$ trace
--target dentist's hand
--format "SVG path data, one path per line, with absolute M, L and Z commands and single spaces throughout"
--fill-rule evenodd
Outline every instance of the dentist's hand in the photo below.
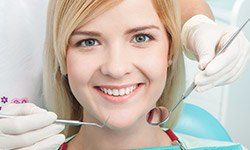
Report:
M 202 15 L 197 15 L 189 20 L 183 27 L 182 35 L 182 39 L 184 43 L 184 48 L 187 56 L 192 59 L 197 59 L 199 62 L 199 69 L 204 71 L 202 71 L 195 76 L 196 91 L 204 91 L 213 88 L 213 87 L 228 84 L 236 80 L 240 75 L 244 69 L 249 57 L 250 53 L 250 43 L 242 33 L 239 34 L 225 51 L 221 54 L 215 57 L 215 52 L 220 49 L 235 32 L 237 28 L 232 26 L 224 27 L 217 25 L 216 23 Z
M 52 150 L 56 149 L 63 143 L 65 139 L 64 135 L 59 133 L 64 129 L 64 125 L 54 124 L 53 123 L 57 118 L 56 114 L 47 111 L 38 107 L 30 103 L 26 104 L 10 104 L 5 107 L 1 112 L 1 114 L 5 114 L 12 115 L 18 117 L 10 118 L 4 118 L 0 119 L 0 149 L 7 150 L 13 149 L 28 150 Z

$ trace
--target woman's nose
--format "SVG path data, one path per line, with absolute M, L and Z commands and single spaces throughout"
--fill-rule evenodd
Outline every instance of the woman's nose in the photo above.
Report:
M 133 64 L 130 60 L 128 55 L 124 49 L 124 51 L 120 49 L 113 49 L 115 50 L 110 50 L 110 51 L 106 53 L 105 60 L 102 66 L 101 67 L 101 71 L 103 75 L 109 76 L 113 78 L 120 78 L 128 74 L 130 74 L 133 69 Z

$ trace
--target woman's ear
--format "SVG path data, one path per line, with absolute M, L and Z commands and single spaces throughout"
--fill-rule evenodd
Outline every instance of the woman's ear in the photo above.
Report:
M 168 67 L 172 65 L 173 61 L 172 62 L 173 57 L 173 53 L 171 48 L 172 44 L 171 39 L 169 43 L 168 56 L 168 64 L 167 65 Z M 170 36 L 170 35 L 169 34 L 169 36 Z

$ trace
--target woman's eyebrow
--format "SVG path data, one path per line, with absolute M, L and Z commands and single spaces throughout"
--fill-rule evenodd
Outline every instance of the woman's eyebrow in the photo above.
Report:
M 126 31 L 125 30 L 125 34 L 135 33 L 136 32 L 149 29 L 155 29 L 160 30 L 160 28 L 158 26 L 154 25 L 149 25 L 145 26 L 141 26 L 129 29 Z M 99 36 L 99 38 L 102 34 L 100 32 L 92 31 L 74 31 L 71 35 L 71 36 L 78 35 L 94 36 Z
M 148 29 L 155 29 L 160 30 L 160 28 L 158 26 L 154 25 L 148 25 L 146 26 L 141 26 L 130 29 L 125 32 L 125 34 L 135 33 L 136 32 Z
M 76 35 L 80 35 L 93 36 L 101 36 L 102 34 L 98 32 L 94 31 L 75 31 L 70 35 L 72 36 Z

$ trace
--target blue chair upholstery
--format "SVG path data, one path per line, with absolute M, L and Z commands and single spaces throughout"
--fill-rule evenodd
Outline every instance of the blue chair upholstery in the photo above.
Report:
M 185 134 L 200 138 L 201 138 L 224 141 L 232 141 L 230 137 L 227 132 L 217 119 L 213 117 L 210 113 L 203 109 L 195 105 L 187 103 L 184 103 L 184 108 L 182 113 L 180 119 L 177 124 L 174 128 L 173 130 L 176 132 Z

